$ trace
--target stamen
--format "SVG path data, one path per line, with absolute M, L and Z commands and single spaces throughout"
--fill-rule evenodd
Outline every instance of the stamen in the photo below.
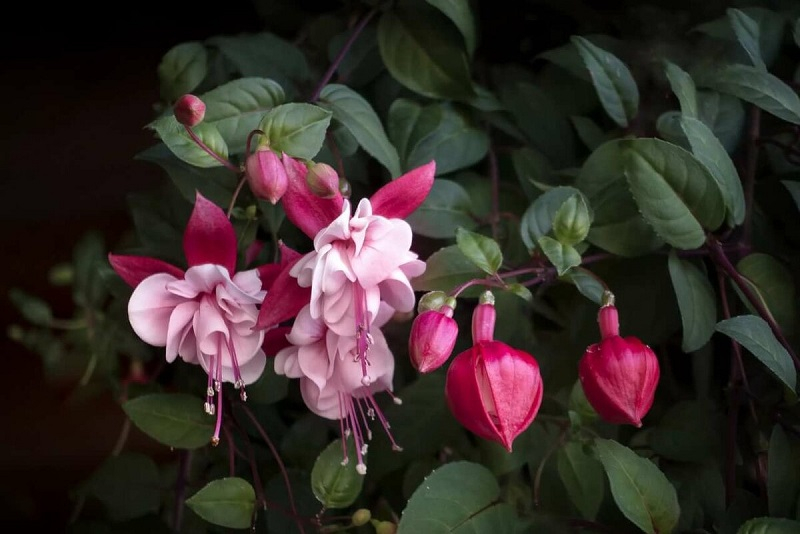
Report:
M 355 405 L 357 408 L 360 417 L 367 435 L 367 440 L 372 440 L 372 433 L 370 429 L 369 430 L 369 425 L 360 401 L 364 399 L 355 399 Z
M 357 420 L 352 397 L 348 396 L 346 409 L 350 423 L 350 426 L 353 431 L 357 461 L 356 469 L 358 473 L 362 475 L 366 474 L 366 466 L 363 460 L 362 448 L 363 444 L 363 440 Z
M 214 433 L 211 440 L 212 446 L 217 446 L 219 443 L 219 436 L 221 427 L 222 415 L 222 390 L 221 386 L 222 374 L 222 365 L 221 342 L 218 342 L 218 351 L 216 361 L 216 374 L 214 384 L 216 390 L 217 404 L 216 410 L 217 412 L 217 418 Z
M 383 414 L 376 402 L 371 392 L 367 389 L 367 399 L 374 409 L 374 414 L 376 414 L 382 425 L 392 445 L 392 449 L 395 451 L 402 451 L 402 447 L 397 444 L 390 430 L 390 425 Z
M 355 310 L 356 330 L 356 347 L 358 355 L 362 368 L 362 375 L 367 378 L 367 370 L 368 360 L 367 355 L 369 346 L 372 342 L 372 337 L 369 332 L 369 323 L 367 319 L 367 310 L 366 293 L 358 281 L 353 284 L 353 294 Z
M 403 403 L 402 399 L 394 395 L 392 391 L 386 390 L 385 393 L 387 393 L 390 397 L 395 405 L 402 405 Z
M 234 377 L 234 388 L 240 390 L 240 397 L 243 402 L 246 402 L 247 398 L 244 388 L 245 384 L 241 376 L 240 370 L 232 337 L 227 338 L 227 344 L 231 361 L 232 362 Z
M 346 440 L 347 432 L 350 430 L 345 431 L 345 418 L 343 410 L 343 394 L 339 392 L 339 420 L 341 440 L 343 452 L 343 460 L 341 464 L 342 466 L 346 466 L 349 462 Z

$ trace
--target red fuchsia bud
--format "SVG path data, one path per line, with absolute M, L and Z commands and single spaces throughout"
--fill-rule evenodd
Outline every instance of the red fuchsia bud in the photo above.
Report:
M 274 205 L 281 199 L 288 187 L 288 176 L 285 168 L 281 160 L 276 153 L 269 149 L 257 150 L 246 159 L 246 174 L 250 188 L 257 197 L 268 200 Z
M 177 121 L 184 126 L 193 127 L 200 123 L 204 118 L 206 107 L 205 103 L 201 99 L 194 95 L 190 94 L 186 94 L 179 98 L 174 105 L 173 111 Z
M 315 163 L 310 166 L 306 177 L 306 181 L 313 194 L 322 198 L 332 198 L 336 196 L 339 191 L 339 176 L 331 166 L 324 163 Z
M 623 338 L 619 336 L 619 325 L 617 309 L 611 304 L 602 307 L 598 314 L 598 321 L 603 339 L 599 343 L 589 346 L 579 364 L 579 376 L 586 398 L 598 414 L 606 421 L 615 424 L 630 424 L 638 427 L 642 426 L 642 419 L 652 406 L 660 374 L 658 360 L 653 351 L 636 337 Z
M 417 370 L 422 373 L 432 372 L 444 364 L 451 354 L 455 345 L 458 334 L 458 323 L 452 318 L 455 299 L 450 298 L 448 303 L 444 305 L 438 310 L 428 310 L 418 315 L 413 322 L 409 339 L 409 353 L 412 365 Z
M 493 340 L 493 336 L 496 318 L 496 311 L 494 306 L 495 300 L 493 295 L 490 291 L 486 291 L 481 296 L 478 305 L 473 312 L 472 323 L 472 339 L 474 344 L 483 341 L 489 341 Z
M 543 385 L 538 364 L 533 356 L 498 341 L 480 341 L 471 348 L 455 357 L 448 370 L 445 391 L 448 404 L 456 419 L 467 429 L 481 437 L 498 442 L 511 452 L 513 440 L 531 424 L 539 409 L 543 394 Z

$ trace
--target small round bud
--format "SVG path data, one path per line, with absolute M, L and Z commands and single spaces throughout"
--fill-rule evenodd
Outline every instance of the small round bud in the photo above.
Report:
M 306 181 L 313 194 L 322 198 L 333 198 L 339 190 L 339 176 L 331 166 L 324 163 L 315 163 L 310 166 L 306 177 Z
M 184 126 L 193 127 L 200 123 L 204 118 L 206 107 L 205 103 L 195 95 L 187 94 L 179 98 L 173 107 L 173 111 L 177 121 Z
M 376 534 L 396 534 L 397 530 L 397 525 L 391 522 L 387 521 L 382 521 L 375 525 L 375 530 Z
M 357 510 L 353 514 L 351 519 L 353 526 L 362 526 L 368 523 L 371 519 L 371 514 L 370 510 L 363 508 Z

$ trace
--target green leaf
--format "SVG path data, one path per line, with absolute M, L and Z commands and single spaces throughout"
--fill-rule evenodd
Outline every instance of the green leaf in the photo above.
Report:
M 729 153 L 733 152 L 742 137 L 746 116 L 745 110 L 741 100 L 733 96 L 712 91 L 698 91 L 699 119 L 707 125 Z
M 317 500 L 326 508 L 346 508 L 355 502 L 362 490 L 364 475 L 357 472 L 357 461 L 354 439 L 350 436 L 347 440 L 347 456 L 349 461 L 345 464 L 343 460 L 342 442 L 338 439 L 328 445 L 317 458 L 311 473 L 311 486 Z
M 266 528 L 260 527 L 263 523 L 258 524 L 251 531 L 255 533 L 297 534 L 312 534 L 308 524 L 303 528 L 304 523 L 286 512 L 289 510 L 296 509 L 297 516 L 306 518 L 315 516 L 321 509 L 311 489 L 309 482 L 310 476 L 308 472 L 289 468 L 286 473 L 292 490 L 291 499 L 282 473 L 277 473 L 266 482 L 264 492 L 267 502 L 275 506 L 268 506 L 265 512 L 259 514 L 260 518 L 266 518 Z M 320 422 L 318 416 L 314 415 L 318 427 Z
M 39 298 L 29 294 L 17 288 L 11 288 L 8 293 L 9 299 L 12 303 L 19 311 L 25 319 L 36 325 L 41 326 L 48 327 L 53 319 L 51 307 L 47 302 Z
M 426 0 L 428 4 L 432 5 L 438 9 L 450 19 L 456 26 L 463 36 L 468 54 L 472 57 L 477 45 L 477 40 L 474 17 L 468 2 L 457 0 Z
M 425 272 L 420 276 L 413 279 L 412 286 L 415 291 L 429 291 L 438 290 L 447 292 L 459 285 L 471 279 L 484 277 L 485 273 L 463 254 L 457 245 L 452 245 L 440 249 L 429 256 L 426 262 L 427 266 Z M 477 294 L 474 290 L 471 294 Z
M 467 115 L 447 104 L 435 103 L 421 109 L 408 139 L 407 153 L 403 154 L 404 168 L 410 170 L 435 159 L 437 175 L 449 173 L 470 166 L 484 158 L 489 149 L 489 139 L 485 132 L 474 126 Z
M 720 437 L 723 433 L 723 423 L 712 402 L 694 401 L 682 401 L 672 405 L 663 415 L 650 435 L 650 445 L 657 454 L 671 460 L 682 462 L 693 462 L 698 464 L 722 454 Z
M 451 238 L 460 226 L 469 230 L 476 228 L 478 224 L 471 212 L 472 203 L 466 190 L 457 182 L 439 178 L 435 180 L 428 195 L 420 207 L 415 210 L 406 220 L 410 225 L 415 234 L 436 238 Z
M 738 529 L 737 534 L 796 534 L 800 529 L 800 521 L 779 518 L 765 517 L 759 517 L 746 522 Z
M 360 95 L 347 86 L 336 84 L 331 84 L 324 87 L 320 94 L 320 99 L 329 106 L 333 114 L 333 118 L 339 121 L 348 129 L 365 151 L 379 161 L 390 173 L 394 177 L 400 176 L 401 171 L 398 155 L 394 146 L 390 143 L 379 118 L 370 104 Z
M 563 244 L 568 246 L 572 246 L 576 245 L 584 240 L 588 234 L 591 224 L 592 216 L 584 196 L 580 193 L 576 193 L 563 202 L 561 206 L 556 213 L 553 220 L 553 231 L 557 240 Z
M 521 238 L 530 251 L 536 249 L 541 238 L 548 235 L 553 229 L 554 221 L 561 208 L 571 197 L 582 194 L 576 188 L 565 186 L 550 189 L 536 199 L 524 213 L 520 223 Z
M 697 92 L 694 82 L 689 74 L 678 66 L 668 61 L 665 61 L 666 75 L 673 92 L 679 100 L 682 113 L 685 117 L 697 118 L 699 113 L 698 109 Z
M 529 303 L 533 302 L 533 295 L 531 291 L 527 287 L 522 285 L 518 283 L 510 283 L 505 289 Z
M 554 187 L 553 181 L 554 173 L 551 165 L 545 156 L 538 151 L 529 147 L 525 147 L 513 151 L 511 156 L 515 172 L 519 183 L 529 200 L 535 200 L 542 192 Z
M 392 76 L 405 87 L 424 96 L 448 99 L 467 100 L 475 96 L 470 78 L 469 63 L 457 30 L 446 17 L 436 10 L 417 7 L 415 9 L 390 11 L 383 14 L 378 25 L 378 42 L 382 58 Z
M 622 140 L 625 174 L 632 194 L 643 215 L 661 237 L 676 248 L 691 249 L 701 246 L 705 240 L 704 228 L 714 231 L 721 224 L 725 213 L 725 207 L 719 187 L 704 166 L 685 150 L 659 139 Z
M 233 477 L 215 480 L 209 483 L 187 500 L 185 504 L 202 518 L 212 524 L 225 527 L 242 529 L 251 527 L 255 505 L 255 492 L 250 483 L 243 479 Z
M 595 442 L 595 453 L 604 466 L 615 502 L 624 515 L 640 529 L 650 534 L 670 534 L 678 521 L 680 512 L 675 489 L 654 463 L 639 456 L 628 448 L 612 440 L 598 439 Z
M 759 360 L 780 380 L 794 392 L 796 384 L 796 372 L 791 357 L 783 346 L 778 342 L 768 324 L 762 318 L 752 315 L 744 315 L 721 321 L 716 325 L 716 330 L 730 337 L 741 344 Z
M 190 165 L 204 168 L 222 166 L 220 162 L 198 146 L 188 133 L 185 127 L 177 122 L 174 115 L 170 114 L 150 123 L 147 127 L 155 130 L 159 137 L 176 156 Z M 202 122 L 192 128 L 195 135 L 212 151 L 224 159 L 228 158 L 228 146 L 217 129 L 213 124 Z
M 780 425 L 777 424 L 773 427 L 769 443 L 768 455 L 767 488 L 769 508 L 769 515 L 777 517 L 794 517 L 794 510 L 797 503 L 797 496 L 800 489 L 800 476 L 798 476 L 800 465 L 792 448 L 790 440 Z
M 680 120 L 680 125 L 688 140 L 695 158 L 703 164 L 717 183 L 723 197 L 726 206 L 728 223 L 731 227 L 741 224 L 745 217 L 745 205 L 743 189 L 735 166 L 721 143 L 710 129 L 700 120 L 683 116 Z
M 786 187 L 795 203 L 799 210 L 800 208 L 800 182 L 798 182 L 787 180 L 782 180 L 781 183 Z
M 411 139 L 418 127 L 420 132 L 417 136 L 430 134 L 441 121 L 441 117 L 434 117 L 434 123 L 430 120 L 434 114 L 428 114 L 425 121 L 419 121 L 424 106 L 404 98 L 397 98 L 390 106 L 388 115 L 387 128 L 389 138 L 396 148 L 401 161 L 404 163 L 413 146 Z
M 190 395 L 176 393 L 172 394 L 158 394 L 144 395 L 125 402 L 122 407 L 135 426 L 156 440 L 171 447 L 190 449 L 201 447 L 209 443 L 214 429 L 214 418 L 206 414 L 203 409 L 203 402 L 199 399 Z
M 708 342 L 713 334 L 716 323 L 716 314 L 715 293 L 705 273 L 689 261 L 680 259 L 674 250 L 669 255 L 668 264 L 670 276 L 681 314 L 683 333 L 682 350 L 687 353 L 697 350 Z
M 286 397 L 288 391 L 289 379 L 284 375 L 279 375 L 275 373 L 273 365 L 267 365 L 258 380 L 252 384 L 248 385 L 246 389 L 248 401 L 261 404 L 271 404 L 279 401 Z M 267 355 L 272 357 L 274 353 Z
M 301 103 L 291 103 L 278 106 L 270 110 L 263 118 L 259 125 L 259 129 L 263 131 L 270 144 L 271 149 L 285 153 L 296 158 L 311 159 L 318 153 L 322 146 L 332 113 L 320 107 L 314 105 Z
M 444 534 L 458 531 L 471 532 L 492 532 L 498 534 L 513 533 L 514 514 L 511 508 L 500 501 L 500 489 L 495 478 L 485 467 L 474 463 L 460 461 L 447 464 L 432 472 L 410 498 L 403 513 L 397 530 L 397 534 Z
M 739 261 L 735 268 L 744 276 L 750 288 L 761 301 L 765 308 L 786 332 L 792 332 L 796 318 L 795 305 L 795 290 L 794 281 L 791 273 L 785 265 L 771 256 L 761 253 L 753 253 Z M 739 292 L 738 287 L 734 286 L 742 299 L 752 313 L 756 313 L 749 301 Z
M 152 459 L 142 454 L 134 453 L 124 453 L 120 455 L 108 458 L 92 475 L 82 488 L 86 493 L 95 497 L 103 503 L 112 521 L 124 521 L 157 512 L 161 503 L 159 471 Z
M 226 141 L 230 151 L 234 153 L 241 153 L 245 151 L 246 140 L 251 131 L 258 128 L 260 122 L 266 112 L 285 101 L 285 95 L 281 86 L 275 81 L 265 78 L 241 78 L 222 85 L 202 95 L 202 100 L 207 105 L 204 122 L 213 124 Z
M 585 144 L 588 149 L 593 151 L 605 141 L 606 135 L 592 119 L 582 116 L 572 116 L 570 119 L 581 141 Z
M 602 304 L 602 299 L 605 288 L 596 276 L 584 268 L 577 267 L 572 269 L 562 277 L 563 279 L 575 285 L 580 293 L 593 302 L 597 304 Z
M 601 103 L 607 114 L 621 127 L 627 127 L 629 123 L 638 113 L 639 95 L 635 81 L 626 65 L 613 54 L 593 44 L 589 40 L 579 36 L 572 36 L 571 41 L 576 46 L 590 74 Z
M 489 274 L 496 274 L 502 264 L 503 258 L 499 245 L 492 238 L 469 231 L 463 228 L 459 228 L 456 232 L 456 236 L 457 246 L 466 257 L 482 270 Z
M 173 102 L 183 95 L 189 93 L 197 87 L 205 77 L 208 71 L 206 50 L 202 43 L 196 42 L 186 42 L 173 47 L 164 55 L 157 69 L 160 85 L 161 96 L 166 101 Z
M 731 64 L 720 68 L 702 78 L 702 84 L 721 92 L 730 94 L 753 104 L 783 120 L 795 124 L 800 124 L 800 98 L 791 88 L 778 78 L 769 73 L 750 66 L 738 64 Z
M 538 244 L 542 251 L 556 268 L 559 276 L 563 275 L 572 268 L 580 265 L 582 260 L 579 252 L 574 247 L 562 243 L 548 236 L 544 236 L 538 239 Z
M 344 56 L 337 70 L 338 78 L 347 81 L 347 85 L 351 87 L 360 87 L 372 81 L 385 70 L 379 51 L 377 39 L 377 29 L 371 25 L 367 25 Z M 348 28 L 330 39 L 327 50 L 328 54 L 328 59 L 332 64 L 352 35 L 354 29 Z
M 594 520 L 602 502 L 604 493 L 603 466 L 591 456 L 585 453 L 582 443 L 570 441 L 558 450 L 557 465 L 559 474 L 573 503 L 585 519 Z
M 767 68 L 762 58 L 759 44 L 760 30 L 758 23 L 741 10 L 733 8 L 729 8 L 726 12 L 732 28 L 739 43 L 748 55 L 754 66 L 761 70 L 766 72 Z

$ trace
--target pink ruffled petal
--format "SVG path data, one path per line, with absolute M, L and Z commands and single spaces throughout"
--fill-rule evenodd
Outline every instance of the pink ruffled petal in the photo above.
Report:
M 380 188 L 370 199 L 373 213 L 388 218 L 405 218 L 420 206 L 427 196 L 433 184 L 435 172 L 435 160 L 412 170 Z
M 299 348 L 295 346 L 290 346 L 279 351 L 274 358 L 274 369 L 277 375 L 284 375 L 290 378 L 302 378 L 303 374 L 300 369 L 297 356 Z
M 183 244 L 185 256 L 190 266 L 206 264 L 214 264 L 224 266 L 231 274 L 235 272 L 236 262 L 237 241 L 234 229 L 222 210 L 215 204 L 204 197 L 198 192 L 196 196 L 196 202 L 184 234 Z
M 251 270 L 243 271 L 236 273 L 231 280 L 234 285 L 245 294 L 254 298 L 258 301 L 254 303 L 260 303 L 261 299 L 259 294 L 262 290 L 262 281 L 257 270 L 252 268 Z
M 201 299 L 198 311 L 194 316 L 193 327 L 197 339 L 197 343 L 199 351 L 205 354 L 217 354 L 220 350 L 226 350 L 227 343 L 227 339 L 230 334 L 226 323 L 221 312 L 214 301 L 211 296 L 206 296 Z
M 166 358 L 168 362 L 172 362 L 180 352 L 180 348 L 187 335 L 188 331 L 192 329 L 193 317 L 198 309 L 198 303 L 195 301 L 188 301 L 177 305 L 174 309 L 169 318 L 166 345 Z
M 177 267 L 158 259 L 149 257 L 109 254 L 108 258 L 112 267 L 121 278 L 129 285 L 134 288 L 140 284 L 144 279 L 152 275 L 160 273 L 167 273 L 178 279 L 183 278 L 184 272 Z
M 400 269 L 396 269 L 392 274 L 379 284 L 381 299 L 398 311 L 403 312 L 407 312 L 413 310 L 416 301 L 414 292 L 408 279 Z
M 290 332 L 286 338 L 288 342 L 294 345 L 307 345 L 315 343 L 324 337 L 327 328 L 324 323 L 320 320 L 312 318 L 310 312 L 310 306 L 306 305 L 298 313 Z
M 289 273 L 294 263 L 288 263 L 276 278 L 261 306 L 255 328 L 265 328 L 273 326 L 295 316 L 310 299 L 311 289 L 299 286 L 296 279 L 292 277 Z
M 267 358 L 263 351 L 259 349 L 247 362 L 239 366 L 240 375 L 245 384 L 251 384 L 259 379 L 265 368 L 267 362 Z M 232 374 L 230 379 L 225 376 L 225 380 L 231 382 L 235 382 Z
M 313 239 L 319 231 L 327 226 L 342 213 L 343 198 L 338 191 L 333 198 L 324 199 L 313 194 L 307 186 L 305 179 L 308 170 L 304 164 L 284 154 L 283 161 L 289 180 L 288 188 L 282 199 L 282 202 L 287 218 L 307 235 Z
M 331 365 L 326 348 L 325 342 L 319 342 L 311 345 L 307 345 L 299 347 L 298 352 L 298 363 L 304 377 L 310 379 L 320 388 L 324 388 L 330 375 Z
M 318 388 L 314 382 L 308 379 L 301 379 L 300 384 L 301 393 L 304 401 L 310 410 L 314 413 L 325 418 L 335 420 L 340 419 L 343 415 L 342 409 L 340 405 L 340 396 L 338 391 L 330 386 L 323 389 Z
M 408 251 L 411 244 L 412 236 L 411 228 L 405 221 L 393 220 L 380 225 L 373 223 L 367 231 L 367 237 L 359 255 L 350 258 L 350 263 L 359 280 L 364 287 L 374 285 L 382 281 L 393 271 L 408 260 Z
M 384 384 L 391 384 L 395 365 L 394 358 L 381 331 L 375 327 L 371 332 L 373 339 L 373 343 L 370 347 L 368 354 L 369 365 L 367 367 L 368 377 L 373 384 L 379 381 Z M 342 392 L 356 396 L 358 392 L 363 386 L 363 372 L 361 362 L 347 357 L 335 360 L 334 376 L 329 380 L 337 382 Z M 355 339 L 353 338 L 353 346 L 355 346 Z
M 170 317 L 175 307 L 186 300 L 181 297 L 174 295 L 167 290 L 166 285 L 176 279 L 170 274 L 162 273 L 150 276 L 137 285 L 129 301 L 128 308 L 129 320 L 134 331 L 144 342 L 156 346 L 166 346 Z

